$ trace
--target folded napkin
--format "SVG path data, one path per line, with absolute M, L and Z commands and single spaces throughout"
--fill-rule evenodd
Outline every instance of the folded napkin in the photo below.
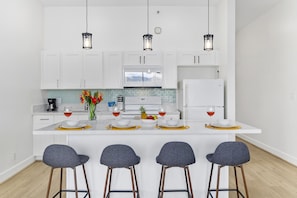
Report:
M 205 123 L 205 128 L 213 129 L 222 130 L 236 130 L 241 128 L 241 126 L 237 125 L 236 126 L 224 127 L 214 126 L 206 124 Z
M 183 126 L 171 127 L 163 126 L 159 126 L 160 129 L 167 130 L 182 130 L 190 128 L 189 126 Z
M 64 128 L 60 126 L 59 125 L 56 129 L 55 127 L 55 130 L 84 130 L 88 129 L 92 127 L 91 125 L 87 125 L 83 127 L 71 128 Z

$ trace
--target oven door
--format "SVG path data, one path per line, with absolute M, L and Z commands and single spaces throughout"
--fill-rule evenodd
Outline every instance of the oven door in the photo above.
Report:
M 162 72 L 160 67 L 143 67 L 135 68 L 135 66 L 131 67 L 125 66 L 123 72 L 124 76 L 123 77 L 124 81 L 123 83 L 124 87 L 157 87 L 161 88 L 162 86 Z

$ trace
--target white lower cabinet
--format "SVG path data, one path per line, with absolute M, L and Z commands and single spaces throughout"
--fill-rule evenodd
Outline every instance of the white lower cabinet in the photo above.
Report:
M 37 160 L 42 160 L 43 153 L 45 149 L 48 145 L 55 144 L 66 144 L 66 136 L 64 135 L 34 135 L 33 138 L 33 154 Z M 69 118 L 67 118 L 63 115 L 34 115 L 33 118 L 33 130 L 45 127 L 55 123 L 61 122 L 68 119 Z M 85 120 L 89 119 L 87 114 L 85 115 L 72 115 L 69 119 L 76 120 Z

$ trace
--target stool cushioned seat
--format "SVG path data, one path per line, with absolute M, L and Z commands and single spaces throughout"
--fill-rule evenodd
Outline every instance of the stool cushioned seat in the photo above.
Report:
M 159 154 L 156 158 L 157 163 L 171 167 L 181 167 L 195 163 L 195 158 L 194 153 L 190 145 L 184 142 L 169 142 L 163 145 Z
M 235 166 L 243 164 L 249 161 L 250 160 L 250 156 L 249 151 L 246 145 L 241 142 L 224 142 L 217 147 L 214 153 L 210 154 L 209 154 L 205 157 L 209 160 L 208 161 L 213 163 L 218 164 L 225 166 Z
M 130 146 L 121 144 L 113 144 L 115 145 L 110 145 L 104 148 L 101 155 L 100 159 L 100 163 L 106 166 L 107 166 L 107 171 L 104 190 L 104 194 L 103 196 L 104 198 L 108 197 L 109 198 L 110 197 L 110 193 L 128 193 L 132 192 L 134 198 L 139 197 L 139 193 L 137 179 L 135 169 L 135 165 L 139 164 L 140 162 L 140 157 L 136 155 L 134 151 Z M 113 169 L 115 169 L 116 168 L 126 168 L 130 170 L 131 179 L 132 183 L 132 190 L 112 190 L 111 188 L 111 184 Z
M 189 198 L 192 198 L 193 196 L 192 186 L 191 182 L 189 169 L 188 165 L 194 164 L 196 162 L 194 153 L 192 148 L 188 143 L 184 142 L 172 141 L 173 142 L 168 142 L 163 145 L 158 156 L 156 158 L 156 162 L 162 165 L 160 180 L 158 196 L 158 198 L 163 198 L 164 191 L 165 192 L 187 192 Z M 185 180 L 186 184 L 186 189 L 164 189 L 165 185 L 165 179 L 166 171 L 168 168 L 172 168 L 173 167 L 179 167 L 184 169 Z
M 89 159 L 89 157 L 85 155 L 78 155 L 74 149 L 69 146 L 65 145 L 61 145 L 55 144 L 56 145 L 51 145 L 46 148 L 44 152 L 43 158 L 43 162 L 48 165 L 54 168 L 73 168 L 80 165 L 85 164 Z
M 116 145 L 111 145 L 106 147 L 103 151 L 100 159 L 100 163 L 109 167 L 116 168 L 118 168 L 129 167 L 140 163 L 140 157 L 136 155 L 133 149 L 127 145 L 115 144 Z
M 78 198 L 78 193 L 85 193 L 84 197 L 90 197 L 90 193 L 84 164 L 90 159 L 87 155 L 78 155 L 75 150 L 71 147 L 67 145 L 56 144 L 52 144 L 47 147 L 46 148 L 43 155 L 43 162 L 47 165 L 51 167 L 51 171 L 50 176 L 48 188 L 46 197 L 48 198 L 49 196 L 51 185 L 52 177 L 54 169 L 59 168 L 61 169 L 60 174 L 60 188 L 59 190 L 53 197 L 60 195 L 60 198 L 63 192 L 73 192 L 76 194 L 76 198 Z M 75 189 L 73 190 L 66 189 L 64 190 L 62 189 L 63 171 L 64 168 L 70 168 L 73 170 L 74 176 L 74 183 Z M 77 188 L 76 167 L 81 165 L 82 166 L 87 190 L 78 190 Z
M 244 197 L 243 193 L 239 190 L 238 185 L 237 173 L 236 168 L 240 168 L 241 170 L 244 187 L 246 193 L 246 197 L 248 198 L 249 197 L 243 168 L 243 164 L 248 163 L 246 162 L 250 161 L 250 156 L 248 147 L 242 142 L 239 142 L 232 141 L 228 142 L 224 142 L 218 145 L 214 153 L 208 154 L 206 157 L 208 161 L 212 163 L 210 174 L 208 189 L 207 197 L 212 196 L 211 192 L 214 191 L 216 192 L 216 198 L 220 197 L 219 196 L 219 191 L 234 191 L 237 193 L 237 197 L 239 198 L 239 196 Z M 235 179 L 236 188 L 234 189 L 230 188 L 224 189 L 220 188 L 219 184 L 221 167 L 222 168 L 225 166 L 233 166 Z M 217 181 L 216 187 L 215 189 L 211 189 L 211 183 L 214 165 L 215 164 L 219 165 L 218 166 Z

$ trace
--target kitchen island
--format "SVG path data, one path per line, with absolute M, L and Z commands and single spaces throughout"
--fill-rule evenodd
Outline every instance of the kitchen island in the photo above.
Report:
M 190 171 L 194 194 L 195 197 L 205 197 L 206 195 L 210 169 L 211 164 L 207 161 L 205 157 L 208 153 L 212 153 L 221 142 L 235 140 L 236 134 L 254 134 L 261 133 L 261 130 L 245 124 L 236 122 L 240 129 L 222 129 L 224 130 L 206 128 L 204 123 L 181 121 L 185 126 L 189 126 L 189 129 L 162 129 L 158 128 L 146 129 L 137 127 L 133 130 L 114 130 L 110 127 L 113 120 L 104 120 L 93 122 L 87 122 L 92 128 L 77 130 L 61 130 L 57 129 L 61 124 L 56 124 L 34 131 L 34 135 L 67 135 L 67 144 L 73 147 L 78 153 L 87 155 L 91 158 L 86 165 L 86 169 L 92 197 L 102 197 L 107 168 L 99 163 L 100 157 L 102 152 L 105 147 L 111 144 L 125 144 L 130 145 L 141 158 L 141 162 L 136 167 L 136 172 L 139 188 L 141 198 L 150 198 L 157 197 L 159 181 L 160 177 L 161 165 L 157 164 L 155 159 L 161 148 L 166 142 L 173 141 L 184 141 L 190 144 L 194 151 L 196 158 L 196 163 L 190 166 Z M 166 175 L 165 188 L 184 188 L 185 186 L 183 170 L 178 168 L 171 168 Z M 112 188 L 130 189 L 131 185 L 129 171 L 122 169 L 115 169 L 113 177 Z M 221 186 L 228 187 L 228 168 L 224 168 L 221 177 Z M 67 187 L 73 188 L 73 181 L 72 170 L 67 170 Z M 186 197 L 186 193 L 165 193 L 164 197 Z M 128 193 L 114 193 L 111 197 L 118 198 L 133 197 Z M 79 188 L 85 188 L 84 179 L 79 179 Z M 221 192 L 220 197 L 228 197 L 228 192 Z M 83 178 L 83 174 L 79 171 L 78 177 Z M 136 126 L 140 125 L 140 121 L 134 121 Z M 71 195 L 66 197 L 73 197 Z

